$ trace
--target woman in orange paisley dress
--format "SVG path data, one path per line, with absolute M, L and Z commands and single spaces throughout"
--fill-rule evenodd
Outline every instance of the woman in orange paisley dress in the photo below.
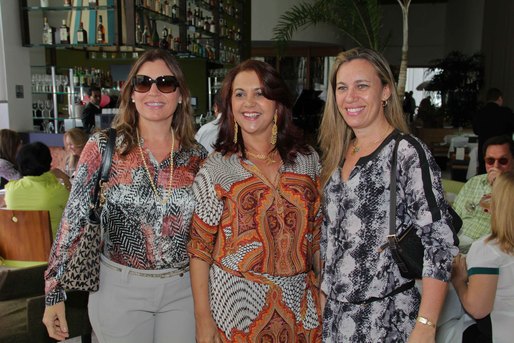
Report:
M 233 68 L 225 78 L 221 93 L 223 104 L 219 135 L 213 152 L 205 162 L 196 177 L 193 188 L 197 203 L 193 217 L 191 239 L 188 246 L 195 311 L 197 342 L 282 342 L 321 342 L 321 319 L 318 292 L 320 222 L 319 159 L 314 149 L 304 143 L 292 124 L 291 101 L 286 85 L 275 70 L 264 62 L 248 60 Z

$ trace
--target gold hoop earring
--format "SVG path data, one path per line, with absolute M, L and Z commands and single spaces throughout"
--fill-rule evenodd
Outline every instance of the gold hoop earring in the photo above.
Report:
M 387 99 L 385 100 L 383 100 L 382 103 L 382 107 L 385 108 L 388 104 L 389 100 Z
M 238 125 L 236 121 L 234 121 L 234 138 L 233 140 L 234 144 L 237 144 L 238 138 Z
M 275 113 L 273 122 L 274 122 L 272 129 L 272 133 L 270 143 L 273 145 L 275 145 L 277 141 L 278 128 L 277 125 L 278 117 L 277 110 Z

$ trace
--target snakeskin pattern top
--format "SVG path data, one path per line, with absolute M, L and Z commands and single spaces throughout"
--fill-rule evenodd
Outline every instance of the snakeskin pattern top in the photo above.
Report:
M 398 267 L 392 257 L 389 249 L 381 250 L 381 246 L 386 242 L 389 231 L 390 177 L 391 158 L 396 139 L 400 133 L 396 131 L 390 134 L 373 153 L 358 160 L 347 181 L 342 181 L 340 167 L 335 171 L 325 187 L 324 194 L 324 222 L 322 226 L 321 256 L 325 263 L 321 288 L 324 293 L 342 302 L 358 302 L 374 297 L 382 297 L 407 282 L 401 275 Z M 397 166 L 397 212 L 396 225 L 400 233 L 414 223 L 425 249 L 424 258 L 423 276 L 446 281 L 450 280 L 452 259 L 458 252 L 458 248 L 454 246 L 453 234 L 449 225 L 448 205 L 444 199 L 439 168 L 426 146 L 413 136 L 408 136 L 399 143 Z M 415 145 L 426 155 L 429 164 L 421 164 Z M 428 171 L 431 179 L 424 181 L 422 177 L 422 168 Z
M 271 187 L 264 182 L 258 174 L 252 171 L 255 167 L 250 161 L 242 159 L 234 153 L 225 157 L 218 153 L 211 154 L 198 174 L 193 187 L 198 202 L 193 219 L 191 238 L 188 248 L 191 257 L 199 258 L 209 263 L 214 263 L 221 268 L 239 276 L 247 272 L 280 276 L 290 276 L 311 271 L 313 256 L 319 249 L 320 228 L 321 218 L 319 192 L 319 166 L 318 155 L 313 151 L 311 155 L 306 156 L 298 154 L 294 165 L 281 167 L 278 187 Z
M 189 229 L 195 203 L 191 186 L 202 161 L 206 158 L 207 152 L 199 143 L 192 148 L 181 148 L 173 154 L 174 168 L 172 194 L 164 205 L 157 200 L 137 148 L 122 156 L 114 153 L 109 180 L 105 188 L 106 201 L 101 212 L 102 225 L 104 232 L 104 244 L 103 253 L 112 261 L 137 269 L 156 270 L 176 267 L 188 263 L 186 245 L 189 238 Z M 90 138 L 83 151 L 77 167 L 71 192 L 50 257 L 49 266 L 45 274 L 46 304 L 51 305 L 65 300 L 65 291 L 59 286 L 59 281 L 86 225 L 89 208 L 101 161 L 101 150 L 105 150 L 106 138 L 97 132 Z M 161 198 L 165 195 L 168 185 L 170 169 L 170 157 L 159 163 L 148 149 L 143 149 L 148 167 Z M 117 148 L 121 143 L 121 137 L 117 137 Z

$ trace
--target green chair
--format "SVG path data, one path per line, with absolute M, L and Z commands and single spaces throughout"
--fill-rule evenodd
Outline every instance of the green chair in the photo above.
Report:
M 451 205 L 465 183 L 463 182 L 447 179 L 442 179 L 442 184 L 446 199 L 450 204 Z

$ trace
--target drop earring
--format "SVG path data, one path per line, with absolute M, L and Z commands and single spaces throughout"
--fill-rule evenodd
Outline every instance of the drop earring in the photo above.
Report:
M 272 127 L 272 133 L 270 143 L 273 145 L 275 145 L 277 141 L 278 128 L 277 125 L 278 115 L 276 110 L 275 112 L 273 123 L 274 121 L 274 123 Z
M 237 144 L 238 138 L 238 125 L 236 121 L 234 121 L 234 138 L 233 140 L 234 144 Z

